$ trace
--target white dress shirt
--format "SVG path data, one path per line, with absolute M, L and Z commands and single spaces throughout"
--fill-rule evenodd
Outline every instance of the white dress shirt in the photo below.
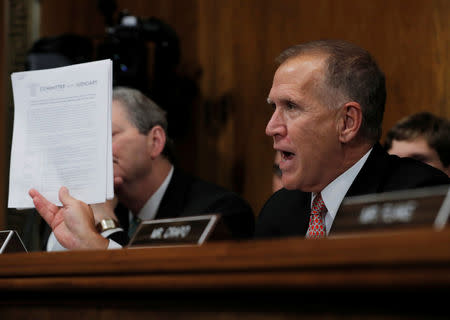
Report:
M 140 211 L 137 216 L 142 220 L 151 220 L 155 217 L 160 205 L 162 199 L 165 193 L 173 175 L 174 169 L 172 165 L 171 168 L 167 176 L 156 192 L 151 196 Z M 48 240 L 47 245 L 47 251 L 63 251 L 67 250 L 58 241 L 52 232 Z M 123 231 L 122 227 L 113 229 L 107 230 L 101 234 L 105 238 L 111 234 L 118 231 Z M 109 239 L 108 249 L 118 249 L 123 247 L 114 241 Z M 129 213 L 129 222 L 134 218 L 130 210 Z
M 321 192 L 322 198 L 328 211 L 326 212 L 325 217 L 326 234 L 328 235 L 341 203 L 350 187 L 358 174 L 365 163 L 372 150 L 372 147 L 360 160 L 325 187 Z M 312 202 L 317 194 L 318 193 L 313 193 L 311 199 L 311 208 L 312 206 Z
M 174 168 L 172 166 L 167 176 L 156 192 L 152 195 L 143 207 L 139 212 L 137 216 L 140 220 L 153 220 L 156 215 L 163 197 L 171 180 L 173 174 Z M 122 246 L 114 241 L 110 239 L 108 249 L 115 249 L 122 248 Z M 102 236 L 106 237 L 110 234 L 120 230 L 118 229 L 113 229 L 105 231 L 110 233 L 106 234 L 102 233 Z M 131 211 L 129 211 L 129 224 L 133 219 L 133 215 Z

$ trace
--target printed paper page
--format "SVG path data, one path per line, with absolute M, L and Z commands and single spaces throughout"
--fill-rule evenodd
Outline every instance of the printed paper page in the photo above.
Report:
M 112 95 L 113 73 L 112 75 L 113 69 L 113 65 L 111 60 L 108 60 L 110 65 L 108 69 L 109 82 L 110 82 L 109 86 L 111 93 L 107 95 L 109 99 L 108 108 L 108 116 L 107 123 L 108 127 L 107 140 L 107 183 L 106 190 L 107 188 L 106 199 L 110 200 L 114 198 L 114 180 L 113 169 L 112 146 Z
M 74 197 L 88 203 L 104 202 L 107 194 L 108 179 L 112 179 L 112 159 L 110 142 L 111 120 L 111 60 L 104 60 L 59 68 L 15 73 L 11 74 L 15 109 L 10 174 L 9 197 L 8 208 L 28 208 L 34 206 L 28 194 L 29 188 L 35 188 L 53 203 L 59 204 L 58 191 L 61 186 L 66 186 Z

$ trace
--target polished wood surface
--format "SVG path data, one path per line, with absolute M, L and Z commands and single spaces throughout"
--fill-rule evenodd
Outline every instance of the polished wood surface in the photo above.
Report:
M 44 252 L 5 254 L 0 256 L 0 313 L 3 319 L 24 319 L 31 314 L 24 311 L 25 306 L 33 312 L 33 319 L 50 319 L 63 315 L 69 319 L 76 319 L 79 314 L 95 317 L 113 314 L 112 319 L 140 318 L 151 315 L 166 318 L 206 318 L 219 315 L 224 319 L 252 318 L 257 319 L 289 319 L 301 316 L 319 319 L 333 319 L 338 315 L 356 316 L 371 315 L 371 319 L 404 319 L 406 314 L 412 319 L 444 318 L 448 313 L 443 302 L 450 292 L 450 230 L 439 231 L 417 230 L 358 237 L 332 238 L 314 241 L 295 238 L 238 242 L 217 242 L 199 246 L 48 253 Z M 432 300 L 440 303 L 431 311 L 427 310 Z M 400 295 L 404 300 L 395 302 Z
M 36 282 L 49 284 L 45 287 L 39 286 L 39 290 L 59 290 L 64 288 L 63 277 L 71 277 L 70 287 L 96 289 L 115 288 L 119 287 L 149 290 L 177 284 L 181 284 L 180 288 L 237 287 L 259 286 L 306 287 L 313 285 L 320 287 L 339 287 L 345 283 L 350 287 L 358 287 L 364 285 L 379 287 L 392 285 L 450 287 L 450 229 L 442 232 L 421 231 L 372 236 L 336 238 L 311 241 L 295 238 L 238 242 L 225 242 L 209 243 L 202 246 L 185 246 L 161 248 L 129 249 L 104 251 L 40 252 L 8 254 L 0 256 L 0 290 L 19 290 L 35 288 Z M 86 279 L 106 276 L 111 277 L 106 281 L 98 278 L 99 282 L 90 284 Z M 417 266 L 422 266 L 435 271 L 416 278 L 423 270 Z M 128 277 L 137 276 L 144 277 L 145 281 L 128 282 Z M 332 270 L 335 272 L 322 278 L 315 278 L 314 275 L 325 274 Z M 352 268 L 354 272 L 349 273 L 342 268 Z M 342 269 L 342 274 L 336 276 L 337 269 Z M 267 272 L 272 272 L 272 277 L 265 277 Z M 195 279 L 188 278 L 195 274 Z M 61 287 L 53 286 L 61 283 Z

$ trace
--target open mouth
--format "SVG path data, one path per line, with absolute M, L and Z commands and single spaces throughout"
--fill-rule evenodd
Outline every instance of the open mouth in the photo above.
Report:
M 280 151 L 282 158 L 283 161 L 290 160 L 294 157 L 295 154 L 287 151 Z

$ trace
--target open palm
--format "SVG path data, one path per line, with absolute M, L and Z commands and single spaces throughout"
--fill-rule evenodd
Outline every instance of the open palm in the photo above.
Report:
M 32 189 L 28 192 L 32 198 L 37 211 L 52 229 L 58 241 L 67 249 L 98 249 L 107 247 L 108 241 L 105 239 L 96 231 L 94 218 L 92 210 L 89 205 L 70 196 L 69 192 L 66 187 L 62 187 L 59 192 L 59 198 L 63 206 L 59 207 L 49 201 L 36 190 Z

